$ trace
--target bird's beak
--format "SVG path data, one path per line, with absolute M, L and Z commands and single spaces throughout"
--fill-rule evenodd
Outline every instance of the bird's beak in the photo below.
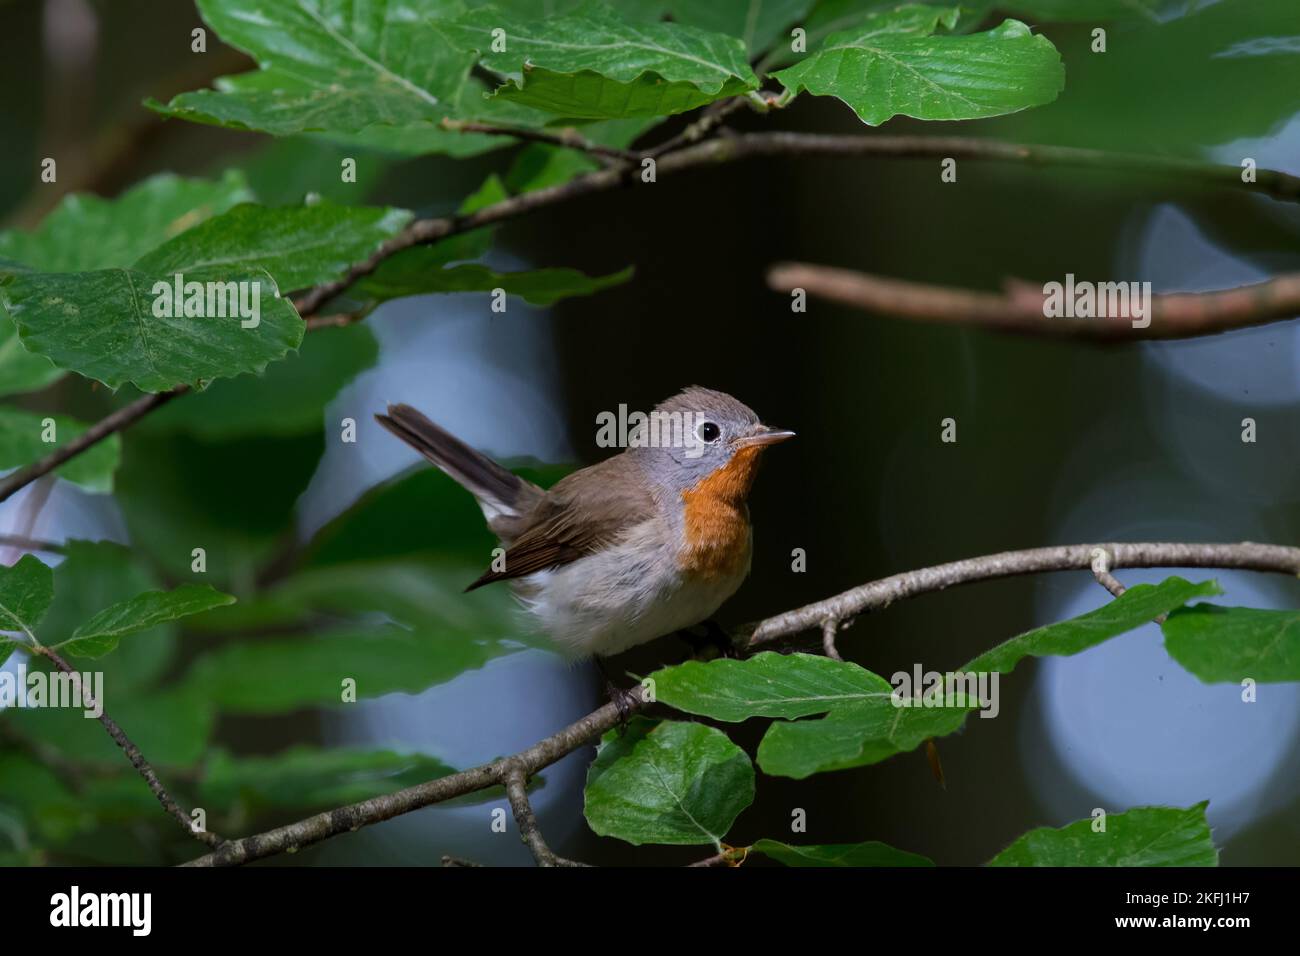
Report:
M 781 442 L 796 436 L 794 431 L 777 429 L 762 425 L 757 425 L 747 434 L 736 438 L 734 443 L 739 447 L 754 446 L 764 446 Z

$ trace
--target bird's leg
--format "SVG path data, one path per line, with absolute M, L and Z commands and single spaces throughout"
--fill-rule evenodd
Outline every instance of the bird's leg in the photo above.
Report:
M 679 630 L 678 634 L 692 649 L 696 658 L 710 660 L 722 657 L 736 657 L 736 651 L 730 635 L 714 620 L 710 618 L 690 628 Z
M 620 736 L 626 732 L 628 718 L 630 714 L 630 709 L 627 699 L 628 691 L 621 689 L 616 685 L 603 657 L 597 655 L 593 658 L 604 680 L 606 694 L 611 702 L 615 705 L 619 713 L 619 732 Z

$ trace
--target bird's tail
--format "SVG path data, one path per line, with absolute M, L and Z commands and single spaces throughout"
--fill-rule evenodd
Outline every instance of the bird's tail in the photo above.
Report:
M 478 501 L 491 528 L 503 538 L 509 537 L 512 519 L 527 514 L 544 494 L 539 487 L 515 475 L 446 431 L 411 406 L 404 404 L 389 404 L 386 414 L 375 414 L 377 421 L 420 453 L 472 494 Z

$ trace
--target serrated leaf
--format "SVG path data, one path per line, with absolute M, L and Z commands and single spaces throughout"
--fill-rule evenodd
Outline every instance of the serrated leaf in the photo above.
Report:
M 638 716 L 629 721 L 625 732 L 611 731 L 606 734 L 587 776 L 584 811 L 588 823 L 597 834 L 615 837 L 638 846 L 647 843 L 680 845 L 711 844 L 718 847 L 739 814 L 754 800 L 754 771 L 747 755 L 718 730 L 697 723 L 657 722 Z
M 897 706 L 888 698 L 878 698 L 838 708 L 818 720 L 776 721 L 766 732 L 758 748 L 757 763 L 766 774 L 801 779 L 816 773 L 870 765 L 916 748 L 929 738 L 945 736 L 961 727 L 970 711 L 980 705 L 959 695 L 942 706 Z M 878 678 L 887 689 L 888 684 Z
M 171 316 L 154 316 L 163 289 L 174 286 L 176 275 L 148 274 L 130 269 L 117 268 L 93 272 L 24 275 L 12 277 L 0 288 L 0 294 L 21 335 L 25 347 L 46 356 L 59 366 L 116 388 L 129 382 L 145 392 L 164 391 L 183 383 L 205 382 L 261 369 L 299 345 L 305 326 L 287 298 L 281 297 L 273 279 L 265 273 L 184 273 L 184 283 L 202 282 L 206 291 L 214 291 L 213 304 L 230 313 L 229 289 L 246 289 L 250 314 L 256 292 L 257 325 L 244 328 L 238 315 L 222 317 L 205 303 L 200 308 L 214 317 L 175 315 L 185 303 L 176 303 Z
M 161 407 L 135 427 L 152 434 L 182 431 L 211 441 L 260 436 L 296 436 L 319 433 L 325 424 L 326 407 L 357 375 L 375 365 L 380 350 L 371 329 L 362 323 L 338 328 L 325 327 L 313 331 L 308 346 L 268 366 L 261 375 L 250 373 L 216 382 L 207 389 Z
M 1239 683 L 1247 678 L 1259 682 L 1300 681 L 1300 611 L 1224 607 L 1201 604 L 1172 611 L 1162 626 L 1166 649 L 1173 658 L 1202 681 Z
M 166 173 L 150 177 L 111 201 L 88 194 L 68 195 L 32 232 L 9 230 L 0 233 L 0 257 L 14 259 L 40 272 L 87 272 L 129 265 L 153 248 L 237 204 L 253 200 L 242 174 L 234 170 L 226 172 L 220 180 L 189 179 Z
M 0 396 L 39 390 L 53 383 L 65 374 L 45 357 L 28 351 L 22 344 L 12 320 L 0 305 Z
M 785 29 L 800 22 L 814 5 L 814 0 L 670 0 L 668 5 L 675 21 L 699 28 L 736 37 L 742 40 L 751 58 L 768 49 L 777 39 L 785 34 Z
M 959 693 L 939 706 L 899 706 L 894 703 L 895 688 L 883 678 L 854 664 L 813 655 L 764 652 L 747 659 L 688 662 L 653 674 L 655 699 L 684 711 L 721 720 L 737 721 L 756 716 L 791 718 L 830 713 L 820 720 L 773 723 L 760 743 L 757 761 L 766 774 L 802 778 L 818 772 L 872 764 L 921 745 L 927 738 L 946 735 L 960 727 L 969 711 L 980 705 Z
M 1121 596 L 1097 609 L 1066 621 L 1035 629 L 1013 638 L 970 661 L 960 670 L 968 672 L 997 671 L 1009 674 L 1019 661 L 1028 656 L 1066 656 L 1075 654 L 1142 625 L 1181 606 L 1193 598 L 1217 595 L 1222 592 L 1215 581 L 1192 583 L 1174 575 L 1157 585 L 1139 584 L 1128 589 Z
M 32 638 L 36 627 L 53 601 L 53 576 L 50 568 L 32 555 L 24 555 L 12 566 L 0 566 L 0 631 L 21 632 Z
M 1019 21 L 1008 20 L 989 32 L 956 36 L 926 36 L 856 29 L 828 37 L 824 48 L 774 75 L 792 95 L 805 90 L 813 94 L 835 96 L 850 106 L 865 124 L 879 125 L 897 114 L 928 120 L 955 120 L 997 116 L 1053 101 L 1064 86 L 1064 73 L 1059 54 L 1050 42 Z
M 158 579 L 139 554 L 121 545 L 108 541 L 69 540 L 62 544 L 63 558 L 54 570 L 54 600 L 37 629 L 37 635 L 43 645 L 53 646 L 68 639 L 78 627 L 104 608 L 160 586 Z M 169 668 L 175 655 L 176 635 L 174 626 L 165 624 L 137 634 L 110 657 L 97 662 L 95 670 L 104 672 L 105 687 L 111 687 L 116 695 L 125 695 L 150 685 Z
M 786 655 L 767 651 L 743 660 L 721 659 L 708 662 L 692 661 L 660 670 L 652 675 L 656 699 L 677 709 L 723 721 L 741 721 L 754 716 L 793 718 L 823 713 L 835 708 L 872 700 L 888 700 L 894 688 L 882 678 L 856 665 L 820 656 L 799 653 Z
M 83 434 L 88 426 L 65 416 L 31 412 L 11 407 L 1 407 L 0 412 L 0 470 L 18 468 L 32 463 Z M 120 463 L 121 440 L 115 433 L 54 470 L 55 474 L 92 493 L 107 493 L 113 491 L 113 476 Z M 55 442 L 45 442 L 45 419 L 53 419 Z
M 795 846 L 768 839 L 760 839 L 751 848 L 752 852 L 760 853 L 791 867 L 929 867 L 934 866 L 933 861 L 926 857 L 897 849 L 881 842 L 871 841 L 855 844 L 840 844 Z
M 208 585 L 184 584 L 170 591 L 150 591 L 105 608 L 79 627 L 68 640 L 59 645 L 70 655 L 81 657 L 100 657 L 114 650 L 122 637 L 235 602 L 235 597 L 217 591 Z
M 227 808 L 238 802 L 250 803 L 254 808 L 271 807 L 284 809 L 330 807 L 358 802 L 453 773 L 453 769 L 438 759 L 422 754 L 401 754 L 386 750 L 337 749 L 329 750 L 300 746 L 272 756 L 233 756 L 219 751 L 207 760 L 200 784 L 200 797 L 206 807 Z
M 500 273 L 483 265 L 470 263 L 437 269 L 429 262 L 440 254 L 435 249 L 414 249 L 400 257 L 393 257 L 358 285 L 359 291 L 380 301 L 420 294 L 504 290 L 507 294 L 516 295 L 535 305 L 549 305 L 564 298 L 590 295 L 609 287 L 624 283 L 633 276 L 632 266 L 603 277 L 589 277 L 576 270 L 565 268 L 540 269 L 511 273 Z
M 520 21 L 490 6 L 477 10 L 444 26 L 445 34 L 464 49 L 479 52 L 482 65 L 505 76 L 507 82 L 496 90 L 493 98 L 564 116 L 593 119 L 670 115 L 699 107 L 720 98 L 756 89 L 758 82 L 747 62 L 744 45 L 738 39 L 673 23 L 637 23 L 622 19 L 599 4 L 589 4 L 569 14 L 540 20 Z M 504 51 L 495 50 L 493 30 L 505 30 Z
M 133 268 L 152 275 L 202 272 L 269 273 L 280 289 L 290 293 L 337 277 L 352 264 L 368 257 L 386 240 L 398 233 L 413 217 L 409 211 L 391 208 L 347 206 L 321 201 L 311 205 L 276 207 L 242 204 L 186 232 L 142 257 Z
M 1189 808 L 1144 807 L 1105 816 L 1105 832 L 1095 832 L 1093 818 L 1080 820 L 1058 829 L 1043 827 L 1026 833 L 990 861 L 989 866 L 1064 866 L 1087 867 L 1114 866 L 1217 866 L 1218 855 L 1205 814 L 1208 801 Z
M 450 115 L 465 83 L 474 57 L 450 46 L 439 32 L 438 18 L 456 15 L 463 7 L 455 0 L 263 0 L 199 0 L 200 14 L 225 42 L 249 54 L 260 70 L 219 79 L 215 89 L 180 94 L 166 106 L 152 102 L 146 104 L 163 113 L 194 121 L 283 135 L 314 130 L 352 134 L 374 126 L 420 129 Z

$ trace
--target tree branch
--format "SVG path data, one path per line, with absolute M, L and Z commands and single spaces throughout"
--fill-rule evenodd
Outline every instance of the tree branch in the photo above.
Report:
M 86 708 L 99 710 L 98 719 L 109 735 L 124 753 L 131 764 L 144 780 L 165 811 L 178 822 L 190 836 L 211 847 L 219 846 L 223 842 L 218 835 L 207 830 L 195 831 L 191 817 L 170 795 L 160 781 L 155 771 L 134 743 L 101 706 L 97 707 L 89 689 L 84 688 L 80 673 L 52 648 L 41 646 L 30 646 L 24 645 L 26 649 L 49 659 L 59 671 L 69 675 Z
M 307 846 L 334 836 L 460 796 L 507 783 L 510 774 L 517 771 L 531 776 L 621 723 L 627 714 L 636 712 L 648 706 L 641 693 L 623 690 L 622 703 L 611 701 L 592 713 L 518 754 L 379 797 L 346 806 L 250 837 L 228 841 L 211 853 L 185 864 L 189 866 L 221 866 L 238 865 Z
M 1208 543 L 1129 543 L 1069 545 L 1005 552 L 909 571 L 868 583 L 835 596 L 740 628 L 735 637 L 736 646 L 746 651 L 810 629 L 822 629 L 827 619 L 843 623 L 864 612 L 884 608 L 899 600 L 961 584 L 1026 574 L 1076 569 L 1091 570 L 1094 550 L 1102 547 L 1111 555 L 1110 567 L 1119 568 L 1182 567 L 1243 569 L 1300 576 L 1300 548 L 1246 542 L 1234 544 Z
M 657 161 L 658 176 L 750 158 L 775 155 L 876 156 L 900 158 L 947 157 L 1118 168 L 1218 185 L 1255 190 L 1279 199 L 1300 200 L 1300 177 L 1273 170 L 1258 170 L 1256 184 L 1242 183 L 1238 167 L 1174 159 L 1061 147 L 1023 145 L 956 137 L 824 135 L 789 132 L 763 132 L 709 139 L 664 153 Z M 619 186 L 627 182 L 626 167 L 620 164 L 588 173 L 567 182 L 511 197 L 470 214 L 416 220 L 384 243 L 368 258 L 350 266 L 342 276 L 306 291 L 292 301 L 310 328 L 346 324 L 351 318 L 329 316 L 312 322 L 320 308 L 400 251 Z M 71 443 L 0 481 L 0 501 L 115 432 L 121 430 L 189 388 L 182 385 L 168 392 L 145 396 L 104 418 Z M 1244 294 L 1258 286 L 1216 295 Z M 1221 307 L 1242 308 L 1236 300 Z
M 505 136 L 528 142 L 537 142 L 587 153 L 605 160 L 624 161 L 634 161 L 641 157 L 636 151 L 612 147 L 590 141 L 584 137 L 574 127 L 567 127 L 558 133 L 542 129 L 493 125 L 485 123 L 444 118 L 441 122 L 442 128 L 455 132 Z
M 527 794 L 527 776 L 521 767 L 514 767 L 506 771 L 505 784 L 507 795 L 522 838 L 529 848 L 540 867 L 555 867 L 559 866 L 578 867 L 586 865 L 557 856 L 550 848 L 542 836 L 539 825 Z
M 863 585 L 829 599 L 766 619 L 738 631 L 737 647 L 747 650 L 805 630 L 825 627 L 828 621 L 840 623 L 866 610 L 888 606 L 894 601 L 968 582 L 1041 572 L 1091 568 L 1095 550 L 1105 548 L 1115 567 L 1219 567 L 1284 573 L 1300 577 L 1300 548 L 1244 542 L 1237 544 L 1142 543 L 1061 546 L 1000 553 L 903 573 Z M 520 830 L 541 864 L 540 852 L 553 855 L 536 830 L 530 807 L 518 802 L 524 780 L 617 725 L 627 716 L 648 706 L 641 693 L 624 691 L 622 704 L 611 702 L 564 729 L 514 756 L 321 814 L 244 839 L 228 841 L 212 853 L 185 864 L 189 866 L 238 865 L 296 849 L 436 803 L 498 785 L 506 785 Z M 718 855 L 697 864 L 709 866 L 729 862 Z
M 0 482 L 0 502 L 6 500 L 19 490 L 91 447 L 110 435 L 125 428 L 167 402 L 189 390 L 188 386 L 182 385 L 170 391 L 145 395 L 113 412 L 90 427 L 83 433 L 35 462 L 15 472 Z
M 1002 294 L 917 283 L 831 267 L 799 263 L 781 263 L 768 270 L 768 286 L 787 293 L 797 288 L 816 296 L 861 309 L 920 320 L 961 325 L 976 325 L 998 330 L 1116 342 L 1139 339 L 1171 339 L 1205 335 L 1293 318 L 1300 313 L 1300 273 L 1284 274 L 1254 285 L 1202 293 L 1172 293 L 1151 296 L 1146 328 L 1133 327 L 1130 314 L 1097 318 L 1049 318 L 1045 314 L 1042 286 L 1010 280 Z

